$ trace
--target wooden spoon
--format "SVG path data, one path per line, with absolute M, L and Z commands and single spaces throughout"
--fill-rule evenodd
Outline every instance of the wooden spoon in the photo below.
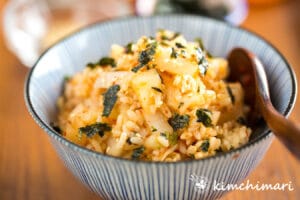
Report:
M 245 101 L 251 108 L 251 112 L 249 116 L 248 115 L 249 125 L 254 129 L 258 118 L 258 116 L 262 115 L 267 124 L 270 129 L 276 136 L 297 159 L 300 160 L 300 127 L 296 126 L 297 125 L 287 119 L 282 115 L 274 108 L 270 99 L 269 90 L 266 74 L 263 66 L 260 60 L 252 53 L 245 49 L 241 48 L 235 48 L 229 53 L 228 58 L 229 65 L 231 72 L 229 77 L 229 81 L 239 81 L 242 85 L 245 91 Z

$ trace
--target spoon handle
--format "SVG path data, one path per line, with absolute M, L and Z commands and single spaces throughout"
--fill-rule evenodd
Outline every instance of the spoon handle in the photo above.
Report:
M 235 73 L 230 73 L 229 80 L 234 81 L 239 81 L 242 85 L 245 91 L 245 102 L 251 107 L 252 111 L 249 116 L 249 120 L 250 124 L 255 124 L 257 117 L 258 113 L 262 114 L 268 126 L 272 131 L 293 155 L 300 161 L 300 128 L 295 124 L 287 119 L 279 113 L 276 110 L 271 103 L 267 78 L 265 70 L 263 64 L 257 56 L 251 52 L 243 48 L 235 48 L 229 53 L 228 58 L 230 69 Z
M 283 116 L 276 111 L 272 104 L 269 100 L 265 100 L 261 107 L 262 114 L 266 120 L 268 126 L 276 136 L 297 159 L 300 160 L 300 127 Z

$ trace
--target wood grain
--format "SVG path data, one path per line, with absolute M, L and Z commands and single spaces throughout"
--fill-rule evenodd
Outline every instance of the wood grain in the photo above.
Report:
M 2 27 L 0 27 L 0 124 L 1 130 L 0 134 L 0 200 L 27 200 L 50 199 L 61 200 L 68 199 L 77 200 L 84 199 L 95 200 L 99 199 L 95 194 L 90 191 L 77 180 L 73 176 L 64 166 L 57 156 L 48 139 L 47 135 L 37 126 L 28 113 L 23 100 L 23 86 L 28 69 L 21 65 L 15 57 L 6 49 L 3 38 Z M 265 7 L 261 10 L 259 7 L 251 8 L 248 17 L 242 26 L 247 28 L 263 36 L 272 43 L 285 55 L 287 59 L 294 68 L 297 76 L 300 77 L 300 61 L 299 57 L 300 47 L 300 25 L 299 2 L 290 0 L 272 7 Z M 226 195 L 222 200 L 241 199 L 249 200 L 256 199 L 300 199 L 300 163 L 295 160 L 279 142 L 275 139 L 271 147 L 266 156 L 257 168 L 248 178 L 252 184 L 261 183 L 292 183 L 294 191 L 233 191 Z M 300 101 L 298 101 L 290 118 L 295 122 L 299 122 Z M 6 1 L 0 0 L 1 16 Z

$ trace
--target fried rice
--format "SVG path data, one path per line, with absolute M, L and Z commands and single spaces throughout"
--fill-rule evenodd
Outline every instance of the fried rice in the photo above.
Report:
M 80 72 L 66 79 L 63 92 L 58 101 L 59 110 L 57 123 L 63 136 L 72 142 L 84 147 L 101 153 L 124 158 L 154 161 L 175 161 L 191 159 L 199 159 L 214 155 L 219 152 L 225 152 L 239 147 L 248 142 L 252 130 L 244 124 L 249 107 L 244 104 L 244 91 L 239 82 L 233 83 L 225 81 L 229 71 L 228 62 L 223 58 L 212 56 L 205 48 L 199 38 L 192 42 L 188 42 L 183 35 L 167 30 L 159 30 L 154 38 L 143 36 L 136 41 L 124 46 L 113 44 L 109 56 L 101 58 L 97 63 L 90 63 Z

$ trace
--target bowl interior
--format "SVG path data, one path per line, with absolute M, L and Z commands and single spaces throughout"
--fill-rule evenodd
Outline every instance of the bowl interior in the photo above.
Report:
M 193 40 L 198 37 L 202 38 L 204 45 L 212 55 L 226 57 L 229 51 L 236 46 L 247 48 L 256 54 L 264 64 L 270 88 L 270 92 L 273 104 L 280 113 L 287 115 L 290 111 L 295 101 L 296 93 L 296 83 L 293 71 L 279 52 L 263 39 L 245 30 L 233 27 L 222 22 L 198 16 L 178 15 L 170 15 L 168 16 L 156 16 L 148 18 L 130 18 L 96 24 L 83 29 L 64 39 L 46 51 L 40 58 L 32 69 L 27 81 L 26 92 L 25 96 L 30 110 L 36 120 L 44 125 L 50 130 L 49 123 L 55 120 L 56 114 L 56 101 L 62 90 L 62 86 L 65 76 L 69 76 L 83 69 L 88 62 L 96 62 L 100 58 L 108 54 L 112 44 L 117 44 L 126 45 L 128 42 L 135 41 L 143 35 L 149 36 L 154 35 L 158 29 L 168 29 L 173 31 L 182 33 L 188 40 Z M 266 127 L 264 124 L 253 136 L 250 140 L 255 140 L 267 134 Z

